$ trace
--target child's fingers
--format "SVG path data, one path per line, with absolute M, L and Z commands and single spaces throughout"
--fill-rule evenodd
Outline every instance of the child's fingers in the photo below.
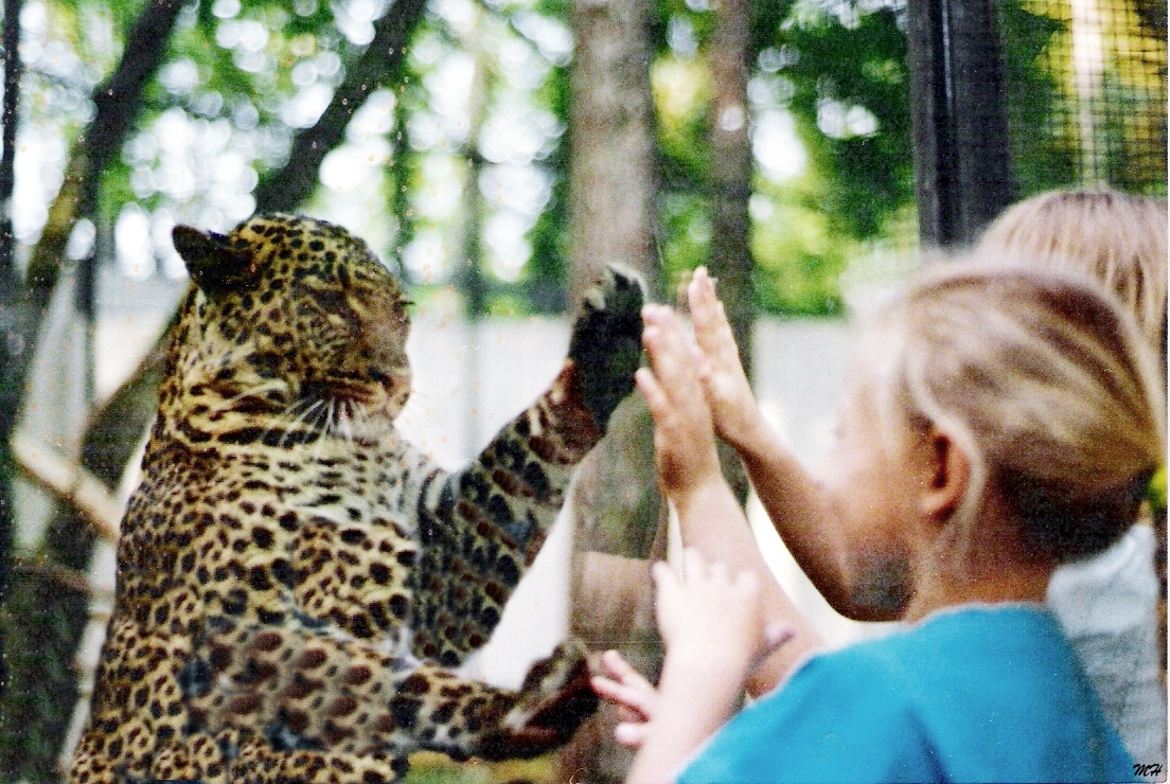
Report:
M 717 299 L 712 281 L 705 267 L 698 267 L 695 272 L 687 288 L 688 306 L 693 320 L 701 320 L 708 323 L 713 315 L 712 309 Z
M 601 662 L 604 668 L 609 675 L 620 682 L 640 685 L 648 688 L 652 688 L 650 683 L 632 666 L 627 662 L 621 654 L 614 650 L 609 650 L 604 652 L 601 658 Z
M 675 576 L 673 571 L 665 561 L 657 561 L 651 565 L 651 575 L 656 587 L 661 587 L 663 584 L 675 581 Z
M 682 577 L 664 561 L 658 561 L 653 564 L 651 570 L 651 576 L 654 583 L 657 600 L 657 605 L 660 609 L 670 603 L 683 583 Z
M 651 370 L 643 367 L 635 371 L 635 384 L 645 400 L 654 420 L 657 424 L 669 408 L 669 401 L 664 390 Z
M 614 738 L 617 743 L 624 748 L 635 750 L 639 749 L 644 743 L 647 735 L 647 725 L 640 723 L 621 723 L 616 726 L 614 732 Z
M 643 710 L 647 709 L 656 692 L 653 685 L 637 670 L 624 659 L 618 651 L 610 650 L 602 655 L 601 662 L 610 677 L 625 686 L 641 692 L 644 696 L 638 700 L 638 707 Z
M 682 323 L 673 311 L 662 306 L 650 305 L 644 308 L 643 317 L 646 327 L 643 333 L 643 343 L 647 350 L 651 365 L 658 376 L 665 379 L 685 378 L 690 372 L 690 342 Z
M 629 720 L 640 719 L 645 719 L 652 715 L 653 707 L 653 694 L 642 689 L 626 685 L 605 677 L 595 676 L 589 680 L 593 690 L 599 697 L 628 711 Z
M 684 580 L 691 581 L 702 579 L 707 576 L 707 564 L 697 548 L 689 547 L 684 549 L 683 558 L 683 569 L 682 569 Z
M 713 283 L 704 269 L 694 275 L 688 290 L 688 302 L 695 328 L 696 339 L 705 350 L 724 347 L 728 339 L 733 339 L 722 302 L 717 297 Z
M 591 686 L 597 695 L 608 702 L 618 705 L 620 709 L 629 712 L 623 715 L 628 720 L 648 720 L 653 714 L 655 694 L 652 689 L 647 689 L 628 685 L 609 679 L 601 677 L 593 677 L 591 681 Z

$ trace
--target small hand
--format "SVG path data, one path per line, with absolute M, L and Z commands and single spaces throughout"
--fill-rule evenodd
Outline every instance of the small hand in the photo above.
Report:
M 659 629 L 669 657 L 681 658 L 699 667 L 723 674 L 742 679 L 756 665 L 794 636 L 792 629 L 781 624 L 769 623 L 765 616 L 761 586 L 756 575 L 750 572 L 731 574 L 725 565 L 719 562 L 709 563 L 692 547 L 684 551 L 681 576 L 662 562 L 656 563 L 652 571 L 657 590 L 656 613 Z
M 696 373 L 694 345 L 679 317 L 670 308 L 651 304 L 643 309 L 644 330 L 643 340 L 652 368 L 640 368 L 634 378 L 646 402 L 654 422 L 654 441 L 660 481 L 666 493 L 676 498 L 710 481 L 722 481 L 710 412 Z
M 595 676 L 592 680 L 593 687 L 598 696 L 618 707 L 620 723 L 615 727 L 614 736 L 619 745 L 631 749 L 638 749 L 645 739 L 647 724 L 653 719 L 657 700 L 657 692 L 653 685 L 636 670 L 616 651 L 610 650 L 603 654 L 601 661 L 607 676 Z
M 713 281 L 705 268 L 699 267 L 695 272 L 687 288 L 688 300 L 695 336 L 700 352 L 697 357 L 699 378 L 708 402 L 716 431 L 729 443 L 738 448 L 757 431 L 759 416 L 757 404 L 742 365 L 732 331 L 722 303 L 717 296 Z

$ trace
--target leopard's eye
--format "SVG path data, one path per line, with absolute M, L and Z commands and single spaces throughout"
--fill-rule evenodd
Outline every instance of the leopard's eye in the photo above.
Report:
M 350 301 L 343 292 L 331 289 L 322 289 L 311 292 L 317 305 L 327 316 L 340 319 L 352 331 L 361 330 L 362 321 L 358 313 L 352 306 Z
M 413 301 L 407 300 L 399 300 L 394 303 L 391 310 L 394 317 L 405 320 L 409 318 L 411 311 L 415 304 Z

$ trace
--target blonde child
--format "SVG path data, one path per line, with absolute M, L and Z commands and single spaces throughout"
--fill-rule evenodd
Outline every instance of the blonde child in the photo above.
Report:
M 1133 779 L 1134 769 L 1056 622 L 1042 604 L 1055 565 L 1120 535 L 1137 510 L 1144 482 L 1163 459 L 1163 410 L 1157 373 L 1132 321 L 1111 302 L 1076 280 L 1025 271 L 966 266 L 923 277 L 877 315 L 861 345 L 842 411 L 840 438 L 817 496 L 838 522 L 839 567 L 846 584 L 867 584 L 871 573 L 899 576 L 909 597 L 896 614 L 914 625 L 904 632 L 810 659 L 783 687 L 738 715 L 698 751 L 708 734 L 730 716 L 742 685 L 777 637 L 764 634 L 777 585 L 752 574 L 738 577 L 689 553 L 684 580 L 657 566 L 658 616 L 668 653 L 658 691 L 625 700 L 640 684 L 597 680 L 598 691 L 645 718 L 629 782 L 766 782 L 818 780 L 1117 781 Z M 704 521 L 724 530 L 744 521 L 714 459 L 712 420 L 683 325 L 671 312 L 650 308 L 644 338 L 653 369 L 640 371 L 637 381 L 654 417 L 660 480 L 684 523 Z
M 873 552 L 871 569 L 849 572 L 839 520 L 812 479 L 758 412 L 711 278 L 700 268 L 689 286 L 688 297 L 700 353 L 695 357 L 718 434 L 736 448 L 775 527 L 812 582 L 838 612 L 857 620 L 890 620 L 898 617 L 909 597 L 908 584 L 898 562 Z M 1133 527 L 1105 553 L 1058 568 L 1047 596 L 1099 692 L 1106 712 L 1136 759 L 1156 764 L 1165 760 L 1165 694 L 1158 675 L 1154 607 L 1158 594 L 1151 552 L 1165 546 L 1164 534 L 1155 546 L 1149 527 Z M 1165 200 L 1101 191 L 1054 191 L 1028 199 L 1005 212 L 988 230 L 980 246 L 981 258 L 1089 276 L 1107 287 L 1137 319 L 1147 343 L 1165 354 L 1167 225 Z M 754 544 L 732 526 L 684 525 L 684 540 L 711 558 L 744 565 L 766 576 L 757 558 L 741 555 Z M 817 635 L 781 597 L 774 602 L 797 622 L 795 641 L 754 670 L 748 685 L 752 694 L 764 693 L 779 681 L 796 660 L 820 644 Z M 612 655 L 604 660 L 615 682 L 637 684 L 639 678 Z M 1107 524 L 1101 535 L 1110 537 L 1115 532 Z M 632 737 L 637 732 L 629 726 L 622 731 Z

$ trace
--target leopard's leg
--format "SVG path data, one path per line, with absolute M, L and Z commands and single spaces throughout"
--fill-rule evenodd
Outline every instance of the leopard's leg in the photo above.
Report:
M 231 781 L 253 784 L 333 784 L 353 782 L 363 784 L 388 784 L 399 779 L 408 767 L 405 757 L 379 752 L 374 752 L 359 756 L 341 753 L 304 750 L 296 751 L 277 751 L 263 737 L 253 736 L 243 741 L 230 766 Z
M 99 737 L 97 733 L 90 731 L 82 737 L 74 754 L 74 758 L 70 773 L 70 781 L 74 784 L 116 784 L 117 780 L 112 761 L 101 750 L 99 746 Z
M 537 755 L 564 743 L 597 704 L 590 688 L 584 650 L 575 644 L 565 644 L 546 660 L 536 664 L 520 690 L 501 689 L 461 677 L 433 663 L 419 662 L 408 654 L 387 654 L 320 625 L 311 629 L 293 619 L 280 625 L 236 624 L 220 619 L 200 642 L 182 677 L 188 716 L 187 735 L 204 734 L 215 736 L 236 728 L 244 736 L 259 726 L 265 745 L 243 744 L 232 765 L 261 770 L 299 752 L 362 757 L 374 754 L 385 755 L 387 769 L 378 774 L 398 773 L 395 760 L 417 750 L 433 750 L 459 758 L 478 756 L 494 759 Z
M 487 641 L 521 575 L 534 559 L 561 507 L 574 469 L 603 435 L 612 411 L 633 386 L 633 375 L 640 361 L 642 286 L 628 273 L 609 267 L 600 283 L 588 292 L 573 330 L 568 359 L 549 389 L 531 406 L 502 429 L 474 461 L 452 475 L 420 464 L 415 474 L 426 477 L 416 490 L 421 553 L 410 584 L 415 601 L 413 621 L 415 654 L 453 666 Z

